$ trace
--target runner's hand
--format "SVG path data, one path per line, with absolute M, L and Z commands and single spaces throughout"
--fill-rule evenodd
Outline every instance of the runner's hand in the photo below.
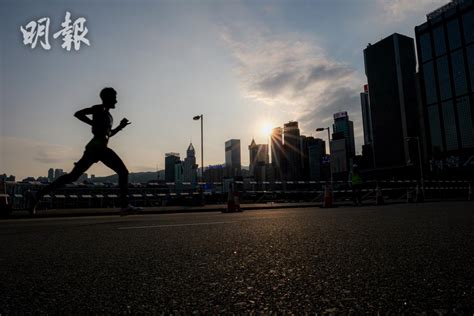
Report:
M 120 123 L 119 125 L 121 129 L 122 128 L 123 128 L 132 123 L 130 121 L 129 122 L 127 118 L 123 118 Z

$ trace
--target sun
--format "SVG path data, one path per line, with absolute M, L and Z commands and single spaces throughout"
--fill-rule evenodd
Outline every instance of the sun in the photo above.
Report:
M 263 122 L 261 126 L 261 132 L 263 136 L 268 137 L 271 135 L 273 125 L 269 122 Z

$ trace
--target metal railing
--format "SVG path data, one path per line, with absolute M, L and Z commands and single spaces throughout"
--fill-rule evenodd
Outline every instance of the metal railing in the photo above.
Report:
M 148 207 L 165 206 L 193 206 L 207 204 L 220 204 L 226 202 L 230 180 L 225 182 L 207 183 L 202 182 L 194 184 L 189 183 L 143 184 L 134 184 L 129 187 L 129 200 L 135 205 Z M 369 203 L 375 201 L 378 187 L 385 201 L 397 202 L 409 199 L 410 195 L 423 193 L 423 199 L 465 199 L 472 198 L 472 183 L 464 180 L 425 180 L 423 189 L 416 180 L 382 180 L 364 182 L 360 188 L 363 201 Z M 242 203 L 293 202 L 322 202 L 326 181 L 268 181 L 260 182 L 246 180 L 233 182 L 235 190 L 239 192 Z M 96 186 L 70 185 L 44 197 L 39 205 L 39 209 L 77 208 L 94 208 L 115 207 L 119 206 L 119 188 L 115 183 L 107 186 Z M 20 183 L 6 182 L 4 194 L 13 210 L 27 209 L 26 191 L 31 190 L 39 190 L 44 184 L 32 183 Z M 353 197 L 351 183 L 347 181 L 335 181 L 331 184 L 333 199 L 337 203 L 351 202 Z

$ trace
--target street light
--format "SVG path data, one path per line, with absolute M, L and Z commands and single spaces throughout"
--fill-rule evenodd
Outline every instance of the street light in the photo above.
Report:
M 327 130 L 328 134 L 328 141 L 329 155 L 330 153 L 330 127 L 325 127 L 327 128 L 317 128 L 316 131 L 318 132 L 322 131 Z M 333 180 L 333 176 L 331 167 L 331 163 L 329 166 L 330 170 L 330 179 L 332 185 Z
M 327 129 L 328 135 L 328 142 L 330 142 L 330 128 L 328 127 L 324 128 L 317 128 L 316 131 L 325 131 L 323 130 Z M 329 146 L 329 143 L 328 144 Z
M 201 122 L 201 181 L 204 181 L 203 174 L 204 163 L 203 160 L 203 116 L 202 114 L 193 117 L 193 120 L 200 120 Z
M 423 175 L 422 160 L 421 155 L 420 142 L 419 137 L 405 137 L 405 139 L 407 142 L 412 139 L 415 139 L 417 142 L 418 153 L 419 161 L 420 174 L 421 186 L 423 197 L 424 195 L 424 180 Z

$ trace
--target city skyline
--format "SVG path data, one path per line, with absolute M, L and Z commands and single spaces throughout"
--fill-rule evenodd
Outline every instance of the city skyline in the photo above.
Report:
M 98 92 L 105 86 L 114 86 L 118 92 L 118 104 L 113 113 L 116 123 L 123 117 L 128 117 L 133 124 L 110 141 L 133 172 L 164 169 L 164 153 L 185 148 L 191 139 L 196 146 L 196 155 L 200 157 L 199 124 L 191 120 L 194 115 L 204 114 L 204 138 L 205 166 L 224 162 L 223 143 L 235 137 L 246 142 L 254 138 L 257 143 L 267 143 L 262 131 L 264 125 L 281 126 L 280 122 L 299 121 L 302 134 L 325 138 L 315 132 L 316 128 L 330 126 L 333 113 L 346 110 L 354 121 L 356 152 L 361 154 L 362 134 L 359 93 L 365 83 L 362 52 L 366 45 L 395 32 L 414 37 L 414 26 L 425 21 L 425 14 L 447 2 L 369 1 L 349 4 L 343 1 L 313 3 L 263 2 L 256 4 L 244 1 L 218 3 L 210 1 L 201 4 L 160 2 L 124 2 L 112 9 L 103 3 L 91 5 L 88 1 L 36 3 L 25 1 L 2 1 L 1 32 L 3 41 L 1 49 L 1 144 L 0 173 L 14 174 L 19 178 L 44 175 L 50 167 L 70 170 L 71 163 L 78 160 L 83 150 L 83 144 L 91 137 L 89 128 L 72 117 L 75 110 L 99 103 Z M 64 52 L 53 41 L 51 51 L 27 48 L 21 41 L 20 26 L 43 16 L 50 16 L 52 21 L 62 21 L 65 11 L 87 18 L 91 45 L 76 52 Z M 105 166 L 97 165 L 88 172 L 100 176 L 112 174 Z M 337 32 L 333 23 L 338 24 L 354 32 Z M 242 154 L 242 165 L 249 165 L 248 156 Z M 131 7 L 141 13 L 133 16 L 127 13 Z M 334 15 L 327 19 L 329 11 Z

